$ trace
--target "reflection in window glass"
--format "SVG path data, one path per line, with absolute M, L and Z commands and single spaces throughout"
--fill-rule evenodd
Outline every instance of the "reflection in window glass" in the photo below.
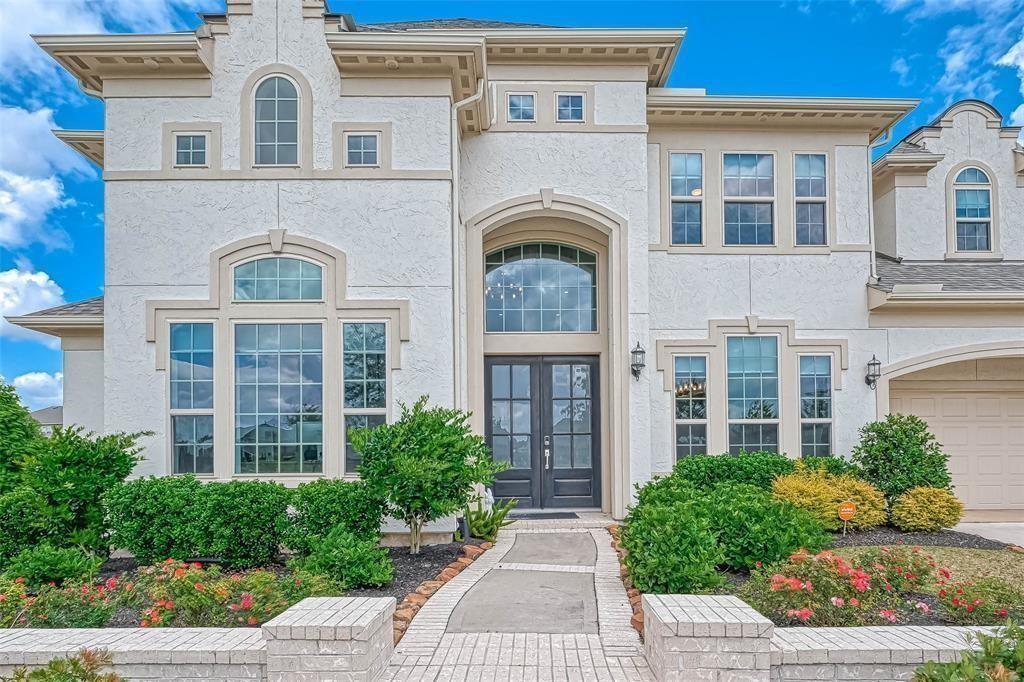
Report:
M 386 414 L 350 414 L 345 416 L 344 422 L 346 447 L 345 470 L 346 474 L 356 474 L 361 461 L 361 453 L 353 448 L 349 435 L 350 431 L 356 429 L 371 429 L 386 423 Z
M 551 364 L 552 400 L 551 410 L 552 440 L 552 461 L 554 469 L 584 469 L 592 467 L 593 427 L 593 408 L 590 365 L 582 364 Z
M 175 154 L 175 165 L 180 166 L 206 166 L 206 135 L 188 135 L 180 134 L 175 136 L 176 145 Z
M 384 323 L 343 323 L 344 362 L 344 408 L 386 408 L 386 343 Z
M 670 158 L 670 181 L 672 201 L 671 208 L 671 243 L 691 245 L 702 243 L 703 177 L 702 172 L 702 155 L 698 153 L 671 153 Z
M 778 359 L 778 339 L 773 336 L 748 336 L 744 337 L 728 337 L 727 342 L 727 383 L 729 448 L 731 455 L 743 451 L 778 451 L 779 396 Z
M 707 359 L 703 356 L 676 356 L 674 360 L 676 459 L 688 456 L 707 453 Z
M 818 356 L 803 356 L 799 357 L 800 384 L 801 454 L 805 456 L 827 456 L 832 454 L 831 435 L 832 407 L 832 389 L 831 356 L 822 355 Z
M 346 136 L 346 161 L 348 166 L 378 166 L 378 136 L 375 134 L 350 134 Z
M 295 258 L 273 257 L 251 261 L 234 267 L 234 300 L 320 300 L 322 296 L 322 268 L 316 264 Z
M 235 327 L 235 414 L 236 474 L 323 473 L 323 371 L 322 328 L 320 324 L 300 324 L 240 324 Z
M 531 469 L 531 452 L 533 432 L 533 419 L 531 398 L 532 386 L 531 365 L 495 364 L 490 368 L 491 396 L 489 435 L 493 458 L 497 461 L 509 464 L 512 469 Z
M 257 165 L 296 165 L 298 161 L 298 96 L 294 83 L 283 77 L 276 76 L 265 79 L 258 87 L 255 94 L 255 161 Z
M 213 474 L 213 415 L 177 415 L 172 417 L 173 443 L 173 473 L 178 474 L 192 473 L 197 474 Z
M 724 224 L 725 228 L 724 241 L 725 245 L 772 245 L 774 241 L 773 213 L 774 181 L 774 157 L 770 154 L 732 154 L 723 155 Z
M 796 245 L 823 245 L 827 244 L 825 224 L 827 187 L 826 182 L 826 158 L 824 154 L 796 154 L 795 159 L 795 177 Z
M 214 356 L 212 323 L 171 323 L 170 328 L 170 404 L 171 414 L 173 473 L 213 474 L 213 368 Z
M 978 168 L 965 168 L 957 175 L 954 186 L 956 251 L 992 251 L 991 234 L 992 224 L 991 191 L 988 176 Z
M 557 121 L 584 121 L 584 96 L 581 94 L 559 94 L 557 97 Z
M 508 94 L 508 121 L 533 121 L 535 117 L 534 106 L 534 95 L 530 94 Z
M 588 332 L 597 330 L 597 306 L 596 255 L 583 250 L 559 244 L 529 243 L 506 248 L 488 254 L 486 258 L 486 332 Z

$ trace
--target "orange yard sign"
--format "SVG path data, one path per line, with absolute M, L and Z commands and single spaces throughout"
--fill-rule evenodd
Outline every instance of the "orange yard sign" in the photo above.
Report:
M 855 504 L 850 500 L 839 505 L 838 510 L 838 515 L 841 520 L 848 521 L 855 517 L 857 509 Z

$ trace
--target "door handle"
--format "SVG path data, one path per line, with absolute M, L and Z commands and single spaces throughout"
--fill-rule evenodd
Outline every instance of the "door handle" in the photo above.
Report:
M 545 435 L 544 440 L 544 456 L 545 464 L 544 468 L 547 470 L 550 470 L 550 458 L 551 454 L 550 447 L 550 437 Z

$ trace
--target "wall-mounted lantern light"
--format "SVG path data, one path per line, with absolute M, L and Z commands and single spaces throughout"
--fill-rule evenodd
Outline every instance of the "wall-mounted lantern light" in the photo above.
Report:
M 646 364 L 645 361 L 646 352 L 641 346 L 638 341 L 631 353 L 631 372 L 635 379 L 639 380 L 642 372 Z
M 881 365 L 880 361 L 873 355 L 872 359 L 867 364 L 867 373 L 865 377 L 866 384 L 873 390 L 876 387 L 877 381 L 881 375 L 880 369 Z

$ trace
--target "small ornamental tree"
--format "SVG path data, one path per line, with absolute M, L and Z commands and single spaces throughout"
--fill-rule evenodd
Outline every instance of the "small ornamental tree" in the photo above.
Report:
M 368 487 L 385 501 L 388 514 L 405 522 L 410 531 L 410 554 L 420 553 L 422 530 L 425 524 L 461 510 L 469 503 L 475 484 L 489 485 L 505 465 L 493 461 L 490 451 L 482 438 L 469 427 L 469 414 L 459 410 L 438 407 L 427 409 L 427 397 L 423 396 L 411 407 L 401 405 L 401 416 L 396 422 L 371 429 L 354 430 L 351 434 L 351 446 L 363 456 L 358 471 Z
M 42 438 L 39 426 L 21 402 L 13 386 L 0 379 L 0 494 L 10 491 L 16 485 L 22 459 L 29 454 L 33 446 Z
M 884 420 L 867 424 L 860 429 L 861 440 L 852 451 L 852 460 L 861 467 L 863 478 L 873 484 L 883 492 L 890 504 L 903 493 L 915 487 L 950 488 L 951 478 L 947 467 L 948 457 L 941 445 L 929 431 L 927 423 L 915 415 L 890 414 Z

